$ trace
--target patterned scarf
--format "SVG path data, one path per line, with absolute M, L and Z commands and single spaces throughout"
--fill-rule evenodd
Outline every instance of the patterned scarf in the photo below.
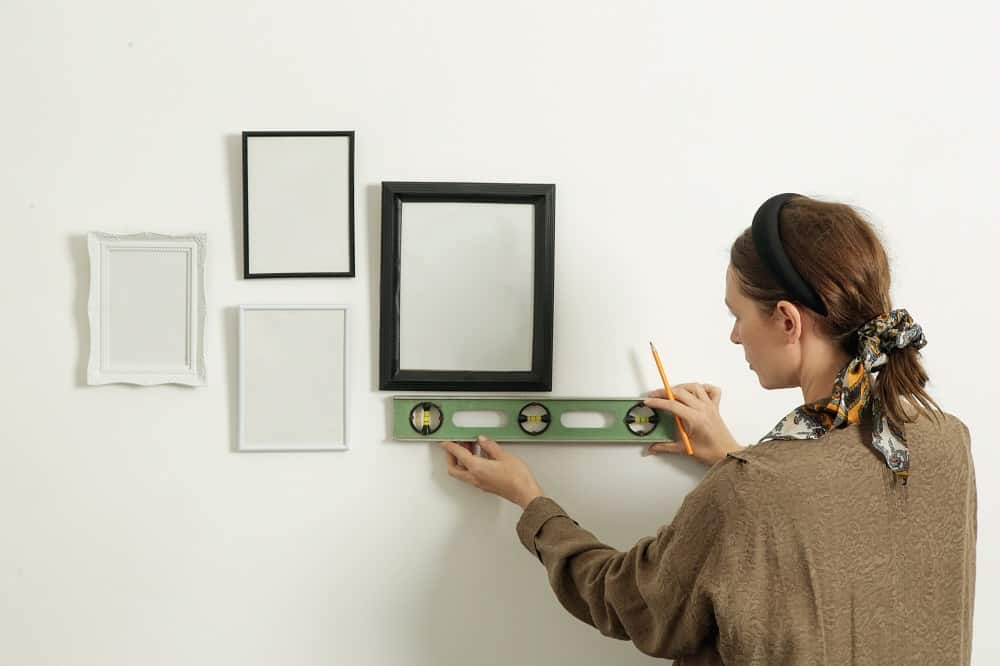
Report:
M 842 428 L 860 421 L 864 407 L 871 399 L 873 420 L 873 447 L 883 455 L 890 470 L 905 486 L 909 472 L 909 452 L 905 443 L 905 433 L 893 426 L 883 414 L 881 402 L 872 389 L 874 382 L 872 371 L 887 363 L 888 354 L 911 345 L 917 349 L 924 347 L 927 341 L 921 327 L 916 324 L 905 309 L 897 309 L 877 317 L 866 324 L 858 331 L 859 353 L 838 376 L 830 398 L 802 405 L 781 419 L 769 433 L 759 440 L 758 444 L 769 440 L 818 439 L 834 428 Z

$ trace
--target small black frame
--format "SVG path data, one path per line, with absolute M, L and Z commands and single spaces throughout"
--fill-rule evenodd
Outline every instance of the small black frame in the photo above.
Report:
M 555 184 L 448 182 L 418 182 L 382 181 L 380 344 L 379 390 L 488 391 L 552 391 L 552 370 L 554 275 L 554 222 Z M 534 208 L 534 247 L 532 359 L 530 371 L 436 370 L 400 369 L 400 303 L 402 202 L 458 202 L 532 204 Z M 460 321 L 462 312 L 456 312 L 456 322 Z
M 245 279 L 272 278 L 355 277 L 355 131 L 242 131 L 242 178 L 243 200 L 243 275 Z M 344 271 L 318 272 L 313 271 L 255 272 L 251 270 L 250 259 L 250 213 L 248 183 L 248 138 L 255 137 L 348 137 L 348 205 L 347 234 L 349 269 Z

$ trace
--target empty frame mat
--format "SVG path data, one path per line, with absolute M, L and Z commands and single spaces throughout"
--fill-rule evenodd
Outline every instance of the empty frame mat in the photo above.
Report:
M 204 270 L 205 235 L 174 236 L 148 233 L 117 235 L 93 232 L 88 235 L 91 275 L 88 307 L 90 326 L 90 354 L 87 373 L 87 384 L 128 383 L 144 385 L 170 383 L 200 385 L 205 383 L 204 336 L 205 301 Z
M 399 368 L 403 370 L 474 371 L 532 371 L 532 353 L 534 265 L 534 207 L 530 204 L 471 202 L 409 202 L 402 202 L 400 233 L 400 289 Z
M 347 448 L 347 308 L 343 306 L 317 305 L 248 305 L 240 307 L 240 450 L 338 450 Z
M 353 277 L 355 273 L 354 240 L 354 132 L 243 132 L 244 225 L 244 276 L 248 278 L 286 277 Z

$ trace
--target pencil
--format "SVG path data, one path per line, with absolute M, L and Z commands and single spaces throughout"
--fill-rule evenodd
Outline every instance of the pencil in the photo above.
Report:
M 650 341 L 650 346 L 660 375 L 663 383 L 664 389 L 668 399 L 675 400 L 675 397 L 669 384 L 659 355 L 652 341 Z M 674 416 L 676 424 L 680 433 L 686 449 L 687 455 L 693 455 L 693 450 L 688 435 L 680 417 L 675 414 Z

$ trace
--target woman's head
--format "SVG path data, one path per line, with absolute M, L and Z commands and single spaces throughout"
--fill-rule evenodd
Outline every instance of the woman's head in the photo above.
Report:
M 841 369 L 858 353 L 858 330 L 876 316 L 890 311 L 890 272 L 886 252 L 874 229 L 856 210 L 846 204 L 821 201 L 807 197 L 797 197 L 784 204 L 778 221 L 782 247 L 797 272 L 815 291 L 828 311 L 824 316 L 795 300 L 773 275 L 756 250 L 751 228 L 747 228 L 732 245 L 726 279 L 726 302 L 736 318 L 731 335 L 732 342 L 743 345 L 747 359 L 766 389 L 799 386 L 803 376 L 820 367 L 831 366 Z M 888 363 L 880 369 L 874 390 L 882 397 L 886 414 L 897 426 L 909 420 L 903 412 L 900 398 L 908 398 L 929 410 L 934 403 L 923 389 L 928 379 L 915 348 L 903 348 L 889 355 Z
M 849 361 L 851 356 L 837 347 L 819 327 L 816 313 L 786 296 L 767 306 L 746 295 L 740 276 L 731 264 L 726 273 L 726 304 L 734 319 L 730 340 L 742 347 L 749 366 L 758 376 L 761 386 L 767 389 L 802 387 L 807 402 L 830 394 L 834 377 Z

